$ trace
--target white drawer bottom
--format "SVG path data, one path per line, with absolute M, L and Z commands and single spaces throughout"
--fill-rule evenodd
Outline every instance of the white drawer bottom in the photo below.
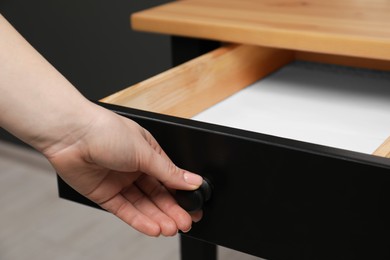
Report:
M 265 78 L 251 85 L 216 105 L 193 117 L 194 120 L 217 124 L 307 142 L 365 153 L 371 154 L 390 136 L 390 73 L 303 62 L 295 62 L 285 67 Z

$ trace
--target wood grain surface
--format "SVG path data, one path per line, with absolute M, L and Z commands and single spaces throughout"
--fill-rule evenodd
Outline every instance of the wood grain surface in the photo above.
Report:
M 373 154 L 378 156 L 390 158 L 390 137 L 388 138 L 387 138 L 383 144 L 379 147 L 376 150 Z
M 293 52 L 256 46 L 242 45 L 229 45 L 215 50 L 190 61 L 116 93 L 101 100 L 102 102 L 125 106 L 175 116 L 189 118 L 217 103 L 293 60 Z
M 230 42 L 323 53 L 390 60 L 390 1 L 383 0 L 278 0 L 188 0 L 184 1 L 177 1 L 133 14 L 131 20 L 132 27 L 137 30 L 176 35 L 212 39 Z

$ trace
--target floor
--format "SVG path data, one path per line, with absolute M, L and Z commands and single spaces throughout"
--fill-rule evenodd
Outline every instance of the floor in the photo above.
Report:
M 0 260 L 54 260 L 112 259 L 117 260 L 125 259 L 144 260 L 179 260 L 179 246 L 178 237 L 168 238 L 151 238 L 143 235 L 133 230 L 110 214 L 79 204 L 58 198 L 55 172 L 45 158 L 36 152 L 23 147 L 0 141 L 0 247 Z M 261 259 L 225 248 L 218 247 L 218 259 L 234 260 L 232 259 L 249 260 Z

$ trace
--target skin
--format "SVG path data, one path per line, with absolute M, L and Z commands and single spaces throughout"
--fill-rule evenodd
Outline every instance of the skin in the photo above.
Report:
M 135 122 L 120 116 L 92 103 L 79 93 L 75 87 L 67 80 L 50 64 L 0 15 L 0 126 L 40 152 L 48 159 L 60 177 L 81 194 L 98 204 L 140 232 L 150 236 L 174 236 L 178 230 L 186 232 L 191 228 L 192 222 L 200 220 L 202 212 L 188 213 L 177 204 L 171 194 L 175 189 L 192 190 L 198 188 L 202 182 L 202 178 L 198 175 L 177 167 L 168 157 L 150 133 Z

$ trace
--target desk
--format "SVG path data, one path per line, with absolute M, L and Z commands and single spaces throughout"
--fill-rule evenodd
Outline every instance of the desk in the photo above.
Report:
M 386 1 L 288 1 L 190 0 L 174 2 L 131 15 L 133 29 L 173 35 L 172 45 L 174 65 L 190 60 L 169 71 L 103 99 L 101 105 L 135 120 L 152 132 L 171 158 L 181 167 L 200 173 L 214 183 L 214 195 L 204 209 L 204 219 L 182 238 L 182 260 L 215 259 L 215 245 L 220 245 L 268 259 L 390 259 L 390 209 L 390 161 L 386 158 L 390 153 L 389 140 L 385 140 L 373 153 L 374 155 L 213 124 L 188 119 L 260 79 L 268 76 L 287 64 L 297 60 L 326 63 L 385 71 L 390 70 L 390 3 Z M 63 184 L 60 179 L 60 196 L 78 201 Z

